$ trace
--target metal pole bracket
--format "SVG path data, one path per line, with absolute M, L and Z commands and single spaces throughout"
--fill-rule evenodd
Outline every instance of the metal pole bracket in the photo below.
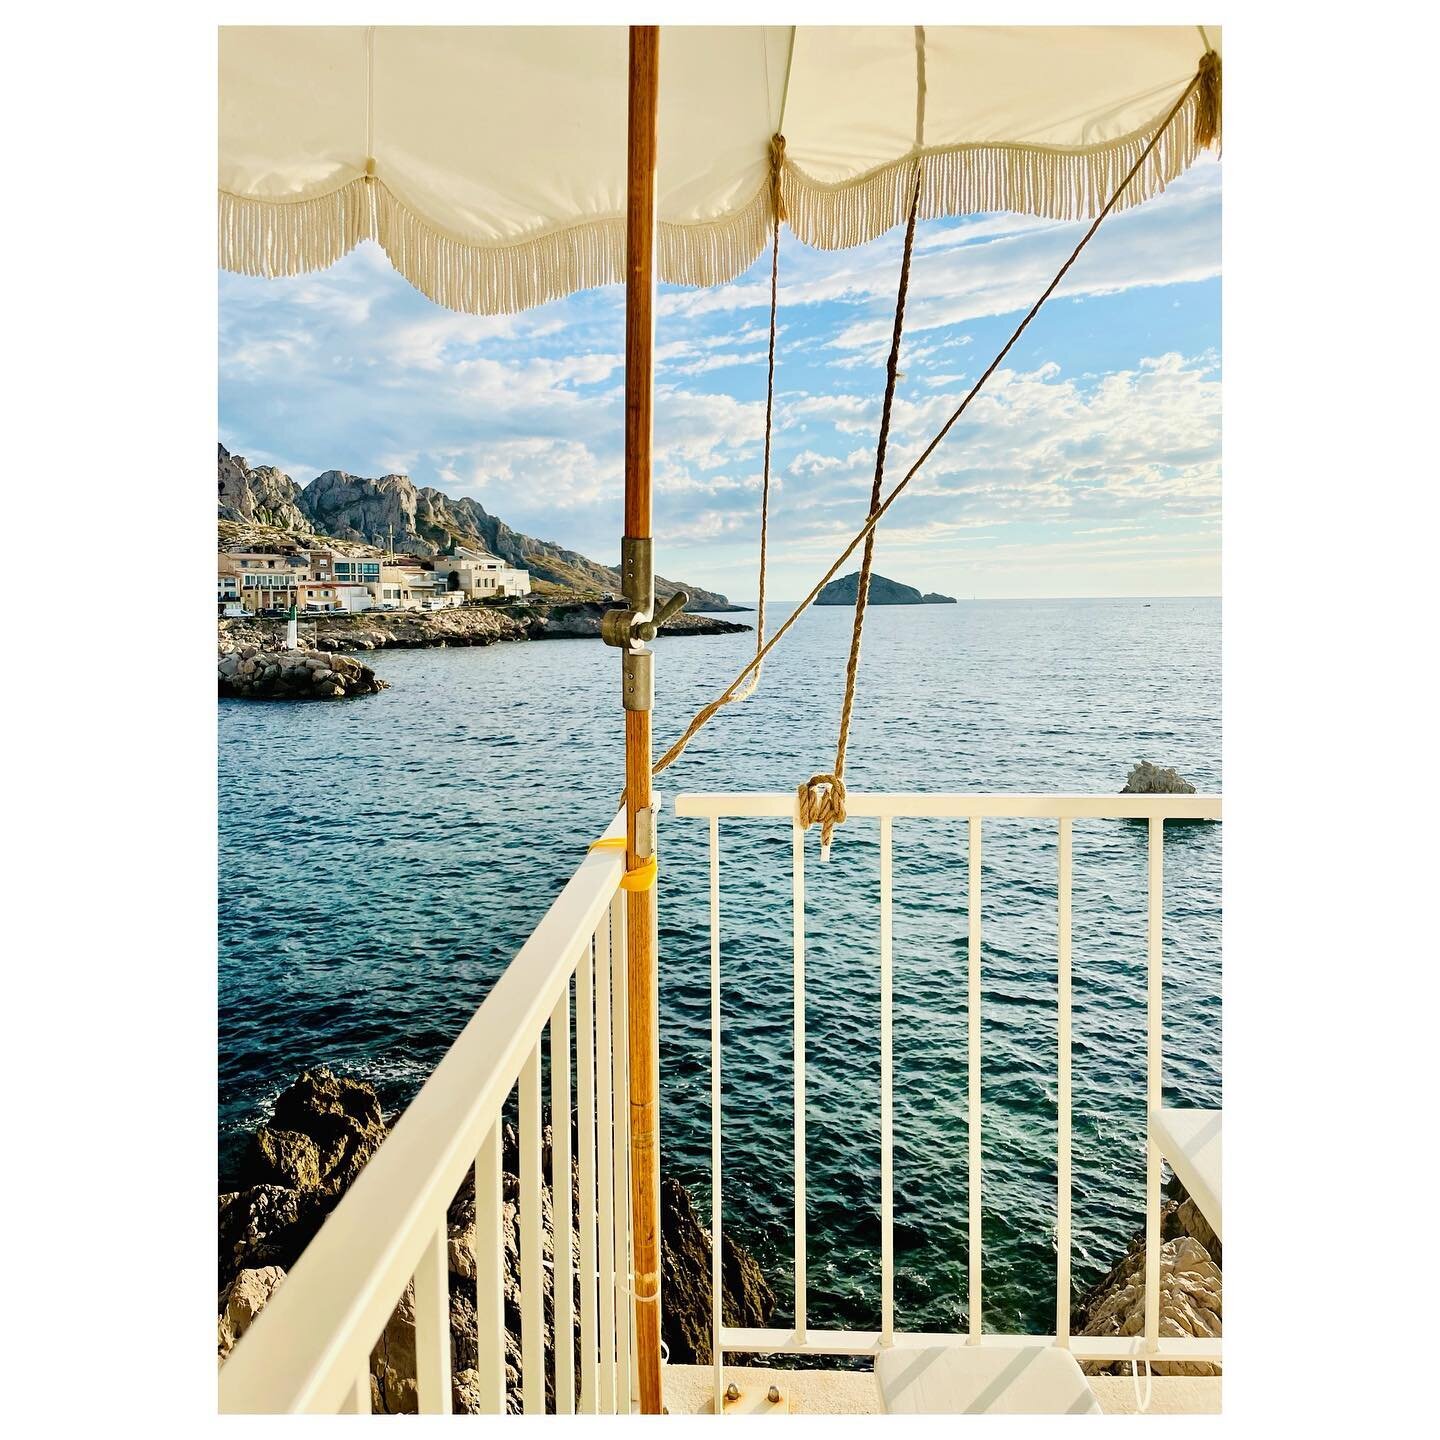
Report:
M 601 635 L 606 644 L 622 649 L 622 700 L 625 709 L 649 711 L 653 702 L 653 653 L 646 648 L 664 623 L 688 603 L 688 593 L 682 590 L 676 592 L 655 612 L 654 596 L 653 543 L 649 537 L 622 537 L 621 558 L 622 589 L 626 606 L 607 611 L 601 621 Z

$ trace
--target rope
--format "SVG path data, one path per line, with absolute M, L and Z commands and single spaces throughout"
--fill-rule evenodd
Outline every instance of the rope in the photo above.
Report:
M 850 725 L 852 719 L 863 630 L 873 566 L 875 530 L 872 526 L 866 535 L 857 586 L 854 621 L 849 652 L 833 772 L 815 776 L 798 790 L 800 825 L 805 830 L 813 823 L 822 824 L 822 858 L 828 859 L 833 829 L 847 820 L 843 776 Z M 915 181 L 906 227 L 891 344 L 887 361 L 886 380 L 869 511 L 873 518 L 881 502 L 885 461 L 895 395 L 921 185 L 920 167 L 917 159 Z M 823 789 L 823 795 L 815 793 L 817 786 Z
M 723 707 L 811 604 L 902 493 L 993 375 L 1081 254 L 1147 160 L 1178 113 L 1200 83 L 1205 72 L 1203 65 L 1166 115 L 1084 235 L 997 355 L 883 502 L 871 512 L 867 520 L 811 590 L 718 697 L 697 711 L 684 732 L 653 766 L 656 776 L 677 760 L 705 724 Z M 1218 69 L 1211 61 L 1212 79 Z
M 1142 1414 L 1148 1412 L 1152 1399 L 1152 1373 L 1149 1358 L 1144 1360 L 1146 1379 L 1145 1389 L 1142 1397 L 1138 1375 L 1139 1362 L 1132 1358 L 1132 1378 L 1137 1412 Z
M 777 133 L 771 139 L 771 168 L 772 240 L 766 400 L 763 457 L 761 518 L 756 638 L 756 667 L 747 686 L 724 703 L 748 699 L 758 687 L 763 670 L 763 650 L 765 638 L 768 561 L 768 515 L 770 499 L 778 297 L 778 262 L 781 222 L 786 216 L 781 184 L 785 153 L 785 138 Z
M 770 497 L 778 298 L 778 261 L 781 223 L 786 213 L 782 190 L 782 179 L 786 143 L 783 135 L 778 133 L 771 139 L 771 175 L 772 241 L 766 407 L 764 437 L 759 572 L 759 598 L 757 604 L 756 653 L 744 670 L 722 694 L 704 707 L 691 722 L 691 728 L 677 750 L 674 746 L 654 767 L 653 774 L 658 775 L 680 752 L 698 730 L 724 706 L 748 698 L 755 693 L 761 678 L 764 657 L 770 647 L 765 640 L 768 561 L 768 514 Z M 739 688 L 748 677 L 749 684 Z

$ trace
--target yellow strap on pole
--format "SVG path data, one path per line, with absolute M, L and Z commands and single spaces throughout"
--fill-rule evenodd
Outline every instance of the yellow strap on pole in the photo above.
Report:
M 657 857 L 653 855 L 632 870 L 625 871 L 620 883 L 622 889 L 632 892 L 642 892 L 650 889 L 655 885 L 658 872 Z M 626 848 L 626 840 L 622 837 L 617 836 L 599 839 L 587 847 L 591 850 L 618 850 L 623 852 Z

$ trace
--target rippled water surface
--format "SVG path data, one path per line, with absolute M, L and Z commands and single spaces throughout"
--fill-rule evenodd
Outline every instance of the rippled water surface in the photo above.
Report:
M 220 702 L 220 1110 L 222 1165 L 280 1087 L 307 1064 L 324 1062 L 373 1081 L 389 1109 L 410 1099 L 609 818 L 623 776 L 617 657 L 596 641 L 381 653 L 375 665 L 393 688 L 358 701 L 300 706 Z M 858 790 L 1115 792 L 1135 759 L 1175 765 L 1202 790 L 1220 790 L 1220 605 L 1214 599 L 996 602 L 871 610 L 846 781 Z M 989 821 L 983 846 L 984 1241 L 986 1329 L 1051 1328 L 1055 1269 L 1056 839 L 1052 822 Z M 901 1329 L 954 1328 L 965 1316 L 967 848 L 964 823 L 894 822 L 896 1310 Z M 679 790 L 786 789 L 831 764 L 850 614 L 838 608 L 811 612 L 775 653 L 758 696 L 718 718 L 662 782 L 661 1007 L 663 1165 L 709 1204 L 709 935 L 705 821 L 677 819 L 669 802 Z M 809 1325 L 876 1328 L 879 1318 L 878 821 L 851 821 L 838 836 L 830 866 L 807 865 Z M 1143 1216 L 1145 826 L 1076 821 L 1074 848 L 1074 1272 L 1082 1286 L 1111 1264 Z M 756 1251 L 789 1312 L 793 1304 L 791 912 L 787 823 L 722 821 L 725 1224 Z M 1166 1101 L 1220 1104 L 1220 826 L 1166 827 Z M 655 735 L 663 743 L 734 673 L 754 643 L 751 635 L 661 640 Z

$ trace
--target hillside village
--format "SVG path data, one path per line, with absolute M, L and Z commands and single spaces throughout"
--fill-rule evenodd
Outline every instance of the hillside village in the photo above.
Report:
M 512 567 L 496 556 L 456 545 L 440 558 L 401 555 L 351 554 L 320 543 L 308 546 L 281 541 L 266 547 L 218 551 L 217 611 L 222 618 L 279 617 L 293 609 L 300 614 L 333 613 L 356 614 L 367 611 L 438 610 L 474 602 L 531 594 L 529 570 Z
M 218 448 L 218 606 L 221 617 L 286 613 L 293 604 L 299 613 L 352 614 L 367 610 L 438 610 L 533 592 L 601 602 L 621 589 L 618 571 L 556 544 L 520 534 L 468 496 L 456 499 L 395 473 L 371 479 L 333 470 L 324 472 L 303 487 L 274 466 L 252 466 L 221 444 Z M 663 600 L 682 587 L 689 592 L 693 611 L 736 610 L 724 594 L 655 576 L 656 596 Z

